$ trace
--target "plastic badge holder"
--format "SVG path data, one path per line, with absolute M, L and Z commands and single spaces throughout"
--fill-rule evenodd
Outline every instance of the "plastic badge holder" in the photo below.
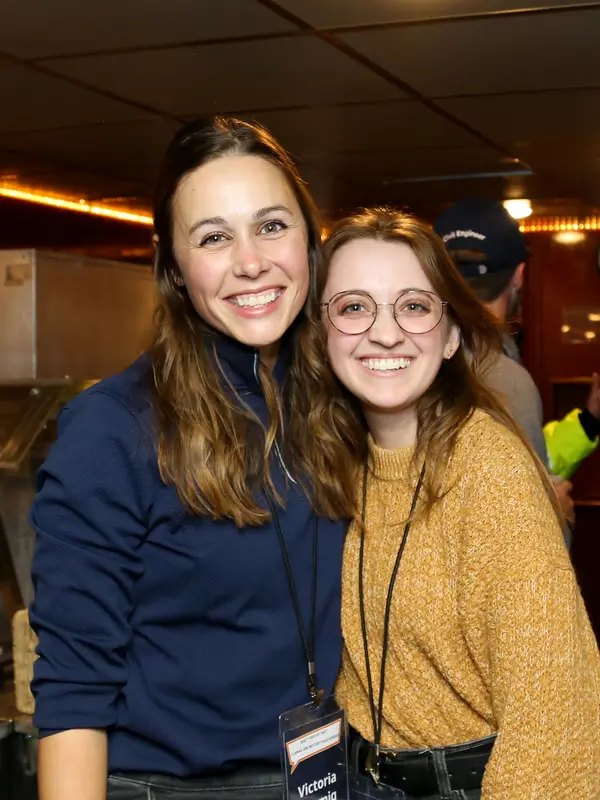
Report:
M 281 757 L 285 800 L 349 800 L 347 745 L 347 726 L 345 712 L 337 706 L 333 697 L 328 697 L 316 705 L 310 703 L 280 715 Z
M 363 774 L 360 774 L 351 776 L 349 786 L 349 796 L 350 800 L 410 800 L 409 796 L 401 790 L 393 788 L 385 784 L 375 784 L 371 777 Z

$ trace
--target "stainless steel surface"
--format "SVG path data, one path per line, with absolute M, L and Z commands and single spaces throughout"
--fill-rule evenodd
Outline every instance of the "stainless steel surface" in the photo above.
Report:
M 64 395 L 64 386 L 27 387 L 0 387 L 0 469 L 18 469 L 24 460 L 37 437 L 48 421 L 56 412 Z
M 9 623 L 15 611 L 32 601 L 30 570 L 35 536 L 28 523 L 29 509 L 35 493 L 34 478 L 35 472 L 55 434 L 54 418 L 58 407 L 88 384 L 120 371 L 137 358 L 147 347 L 150 340 L 155 302 L 154 284 L 151 269 L 130 264 L 35 250 L 0 251 L 0 542 L 3 562 L 0 566 L 0 614 L 4 613 Z M 22 733 L 29 733 L 30 721 L 21 719 Z
M 103 378 L 122 369 L 142 353 L 150 339 L 155 301 L 154 283 L 150 269 L 130 264 L 34 250 L 5 251 L 0 251 L 0 383 L 71 379 L 76 381 Z
M 33 595 L 30 572 L 35 540 L 34 533 L 28 523 L 30 506 L 35 494 L 34 480 L 36 471 L 55 436 L 55 416 L 60 405 L 87 385 L 66 381 L 30 381 L 18 380 L 0 384 L 0 622 L 3 612 L 8 626 L 15 612 L 32 601 Z
M 30 378 L 35 374 L 35 280 L 34 275 L 35 255 L 33 250 L 20 250 L 18 251 L 0 251 L 0 378 L 9 377 L 13 379 Z
M 18 714 L 15 704 L 14 693 L 11 686 L 7 684 L 4 688 L 0 689 L 0 722 L 12 721 Z
M 33 590 L 30 573 L 35 543 L 35 534 L 28 521 L 31 504 L 35 496 L 35 467 L 28 458 L 19 471 L 0 470 L 0 536 L 4 540 L 0 545 L 0 552 L 7 561 L 0 566 L 0 595 L 4 612 L 9 624 L 17 610 L 29 605 L 33 599 Z
M 33 725 L 31 716 L 21 714 L 15 707 L 14 693 L 11 686 L 7 686 L 0 690 L 0 730 L 8 731 L 6 733 L 16 732 L 31 735 L 36 733 L 36 729 Z M 3 735 L 0 731 L 0 739 Z
M 5 644 L 7 640 L 12 642 L 12 621 L 15 614 L 25 606 L 25 602 L 21 584 L 18 579 L 12 549 L 9 543 L 9 539 L 4 523 L 3 514 L 0 514 L 0 629 L 2 633 L 2 660 L 12 660 L 12 654 Z M 27 569 L 30 570 L 32 558 L 32 554 L 27 561 Z M 22 540 L 17 540 L 17 544 L 20 550 L 23 544 Z M 31 584 L 29 572 L 25 578 Z M 0 481 L 3 479 L 0 472 Z M 0 490 L 3 486 L 0 482 Z M 30 597 L 34 596 L 31 591 Z

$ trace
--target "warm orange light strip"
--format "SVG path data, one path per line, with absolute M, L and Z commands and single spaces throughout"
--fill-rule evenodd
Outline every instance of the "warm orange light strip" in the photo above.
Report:
M 525 233 L 572 231 L 600 230 L 600 218 L 593 216 L 589 216 L 584 218 L 572 217 L 547 217 L 529 220 L 527 222 L 520 225 L 520 230 Z
M 7 188 L 0 186 L 0 196 L 53 207 L 61 209 L 90 214 L 126 222 L 148 226 L 152 226 L 153 222 L 152 217 L 148 215 L 134 213 L 94 204 L 89 204 L 84 200 L 76 201 L 61 197 L 52 196 L 18 189 Z

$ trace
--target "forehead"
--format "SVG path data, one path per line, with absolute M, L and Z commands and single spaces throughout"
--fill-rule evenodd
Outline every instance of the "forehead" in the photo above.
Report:
M 386 292 L 396 295 L 404 289 L 419 288 L 432 291 L 433 287 L 413 250 L 403 242 L 393 242 L 368 239 L 358 239 L 342 246 L 333 256 L 328 273 L 327 288 L 331 294 L 351 289 L 358 289 L 371 293 Z
M 218 216 L 227 219 L 254 213 L 258 209 L 272 205 L 285 205 L 293 211 L 300 211 L 294 193 L 282 171 L 268 160 L 259 156 L 242 156 L 230 155 L 217 158 L 196 169 L 182 180 L 175 195 L 173 207 L 176 216 L 183 217 L 185 221 L 194 222 L 190 217 L 213 217 Z

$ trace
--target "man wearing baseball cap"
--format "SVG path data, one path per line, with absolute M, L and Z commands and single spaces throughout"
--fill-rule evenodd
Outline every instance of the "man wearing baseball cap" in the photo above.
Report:
M 506 323 L 518 310 L 525 266 L 528 253 L 526 243 L 517 223 L 499 202 L 481 198 L 471 198 L 460 202 L 445 211 L 434 224 L 434 230 L 441 237 L 460 271 L 482 302 L 500 323 Z M 487 383 L 505 402 L 542 461 L 549 467 L 549 461 L 543 428 L 543 413 L 540 395 L 530 375 L 520 362 L 519 351 L 514 341 L 507 333 L 504 337 L 503 351 L 486 376 Z M 555 486 L 566 517 L 573 518 L 573 503 L 570 497 L 571 483 L 558 479 Z
M 500 203 L 482 198 L 472 198 L 460 202 L 443 213 L 434 224 L 435 231 L 441 237 L 460 271 L 485 306 L 502 323 L 506 323 L 518 309 L 524 270 L 528 252 L 524 238 L 517 224 Z M 504 396 L 512 412 L 544 463 L 549 463 L 543 432 L 542 402 L 539 393 L 530 375 L 520 363 L 518 347 L 507 333 L 504 338 L 504 351 L 488 375 L 488 385 Z

